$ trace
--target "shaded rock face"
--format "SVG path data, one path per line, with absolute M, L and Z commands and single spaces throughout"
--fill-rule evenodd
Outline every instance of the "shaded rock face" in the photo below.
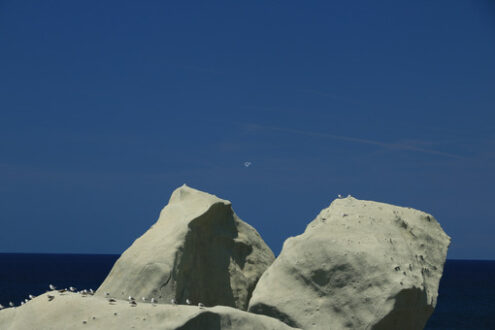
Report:
M 249 311 L 274 317 L 291 326 L 306 329 L 422 329 L 433 311 L 436 304 L 439 283 L 442 273 L 450 240 L 433 216 L 417 210 L 368 201 L 362 201 L 349 197 L 335 200 L 327 209 L 322 210 L 315 220 L 310 223 L 303 234 L 286 240 L 280 255 L 261 277 L 254 291 L 249 304 Z
M 167 303 L 173 298 L 179 303 L 184 303 L 187 298 L 194 304 L 200 302 L 208 306 L 222 305 L 234 307 L 245 310 L 255 285 L 261 275 L 274 259 L 274 255 L 254 228 L 239 219 L 232 209 L 230 202 L 209 194 L 191 188 L 184 185 L 174 191 L 167 206 L 163 209 L 157 222 L 142 236 L 135 241 L 119 258 L 108 276 L 97 291 L 96 295 L 103 295 L 108 292 L 112 297 L 127 298 L 128 296 L 154 298 L 160 303 Z

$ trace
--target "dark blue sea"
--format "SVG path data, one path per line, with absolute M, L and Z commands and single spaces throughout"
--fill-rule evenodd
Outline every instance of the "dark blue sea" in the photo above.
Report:
M 104 279 L 119 256 L 115 255 L 81 255 L 59 254 L 0 254 L 0 304 L 6 306 L 10 300 L 18 304 L 30 294 L 38 295 L 48 290 L 48 285 L 52 284 L 60 288 L 74 286 L 79 289 L 97 289 Z M 495 261 L 452 260 L 448 260 L 445 265 L 443 277 L 440 284 L 438 304 L 425 329 L 486 329 L 495 330 Z

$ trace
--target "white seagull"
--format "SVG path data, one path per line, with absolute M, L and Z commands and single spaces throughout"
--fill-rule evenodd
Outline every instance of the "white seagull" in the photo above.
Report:
M 72 292 L 76 291 L 76 288 L 71 286 L 70 285 L 69 290 Z
M 176 301 L 173 297 L 170 301 L 171 304 L 176 304 Z
M 142 301 L 145 302 L 146 302 L 146 297 L 142 297 Z
M 204 308 L 205 307 L 203 303 L 199 302 L 198 305 L 199 308 Z
M 129 296 L 128 299 L 130 301 L 134 301 L 135 299 L 131 296 Z
M 34 295 L 29 294 L 29 298 L 32 299 L 36 298 L 34 297 L 36 296 L 32 296 Z
M 50 290 L 56 290 L 56 287 L 54 285 L 50 284 L 49 285 Z
M 339 199 L 342 198 L 344 197 L 340 194 L 338 194 L 338 197 Z
M 9 306 L 12 307 L 14 307 L 14 303 L 13 302 L 9 302 Z
M 186 299 L 186 304 L 191 305 L 191 301 L 188 299 Z
M 0 304 L 0 310 L 4 309 L 4 306 Z
M 150 302 L 153 304 L 156 302 L 155 298 L 151 298 Z

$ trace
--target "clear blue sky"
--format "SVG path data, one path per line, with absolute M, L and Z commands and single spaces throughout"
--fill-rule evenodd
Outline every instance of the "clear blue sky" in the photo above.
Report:
M 232 201 L 236 213 L 259 231 L 276 254 L 286 237 L 301 234 L 307 224 L 339 194 L 417 208 L 433 214 L 453 240 L 448 258 L 494 259 L 495 119 L 495 2 L 487 0 L 471 1 L 440 0 L 392 1 L 260 1 L 0 1 L 0 252 L 121 253 L 154 222 L 174 189 L 184 183 Z

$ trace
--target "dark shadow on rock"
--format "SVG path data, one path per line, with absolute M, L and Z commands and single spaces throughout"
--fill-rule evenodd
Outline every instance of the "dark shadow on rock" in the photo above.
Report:
M 232 261 L 243 268 L 246 258 L 252 251 L 252 247 L 234 240 L 238 235 L 234 213 L 229 204 L 215 203 L 202 215 L 189 223 L 190 230 L 186 238 L 180 260 L 174 276 L 177 282 L 176 298 L 180 304 L 189 298 L 194 304 L 201 302 L 208 306 L 221 305 L 244 309 L 247 307 L 247 302 L 242 302 L 246 306 L 237 306 L 231 285 L 229 268 Z
M 288 315 L 282 312 L 275 307 L 260 303 L 254 305 L 249 308 L 249 312 L 257 314 L 260 314 L 275 318 L 294 328 L 301 328 L 301 326 Z
M 434 310 L 432 306 L 427 303 L 426 294 L 422 289 L 414 287 L 409 289 L 405 289 L 399 292 L 395 297 L 395 302 L 394 307 L 390 313 L 386 315 L 383 319 L 374 325 L 371 329 L 374 330 L 394 330 L 398 329 L 407 330 L 416 330 L 423 329 Z
M 199 314 L 192 319 L 188 321 L 183 325 L 177 328 L 177 330 L 221 330 L 221 317 L 217 314 L 210 312 L 205 312 L 200 314 Z

